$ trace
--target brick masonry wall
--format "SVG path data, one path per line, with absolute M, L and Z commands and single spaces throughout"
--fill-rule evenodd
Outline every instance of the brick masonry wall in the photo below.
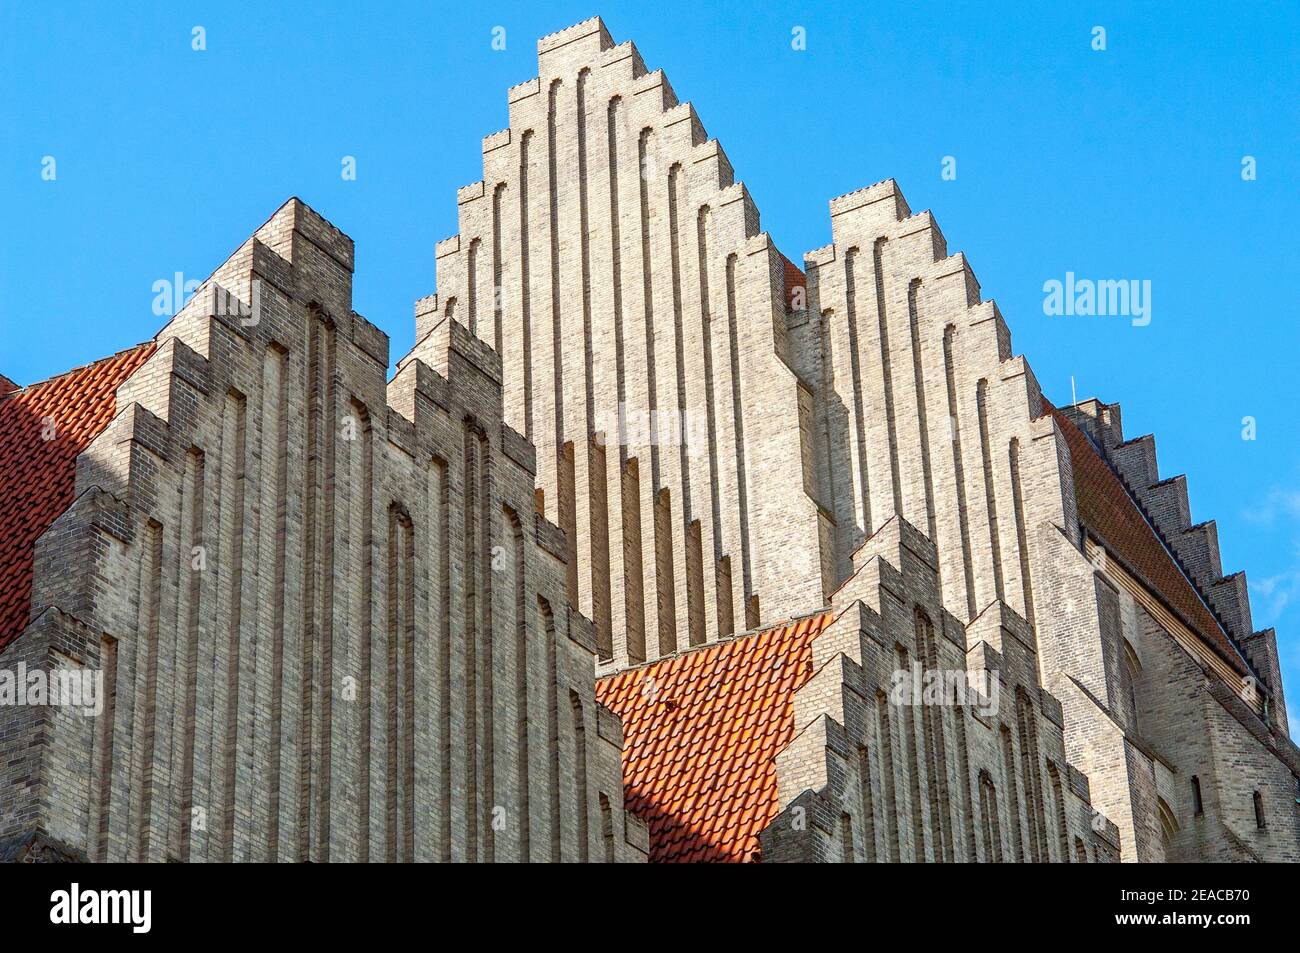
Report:
M 352 241 L 294 199 L 247 241 L 158 336 L 159 350 L 119 391 L 119 417 L 78 461 L 78 500 L 37 545 L 32 627 L 0 659 L 114 672 L 111 713 L 89 725 L 63 711 L 0 710 L 0 740 L 25 752 L 1 769 L 0 852 L 39 838 L 53 850 L 109 859 L 641 859 L 646 832 L 622 810 L 618 724 L 593 703 L 593 670 L 608 672 L 833 603 L 841 620 L 817 641 L 818 673 L 799 695 L 798 735 L 779 763 L 786 813 L 769 832 L 764 854 L 775 859 L 1078 859 L 1124 859 L 1295 859 L 1300 832 L 1293 806 L 1300 754 L 1288 738 L 1275 634 L 1253 631 L 1244 574 L 1223 575 L 1213 522 L 1192 525 L 1185 478 L 1160 478 L 1152 437 L 1124 440 L 1118 405 L 1089 401 L 1071 409 L 1252 665 L 1269 704 L 1261 717 L 1242 700 L 1250 686 L 1227 682 L 1119 585 L 1078 520 L 1070 451 L 1000 313 L 928 212 L 914 214 L 892 179 L 831 201 L 832 244 L 805 254 L 806 294 L 788 294 L 786 261 L 760 229 L 757 206 L 689 103 L 595 18 L 540 39 L 538 76 L 509 90 L 509 127 L 483 139 L 483 179 L 458 190 L 459 233 L 437 245 L 438 292 L 416 303 L 417 344 L 387 383 L 388 338 L 351 309 Z M 995 674 L 1005 705 L 995 714 L 880 705 L 891 672 L 923 654 L 938 669 Z M 1191 776 L 1200 780 L 1204 813 L 1190 807 Z M 937 634 L 918 637 L 918 607 Z
M 679 102 L 662 70 L 648 73 L 633 43 L 615 44 L 597 18 L 539 41 L 539 76 L 510 90 L 509 127 L 483 139 L 483 180 L 458 190 L 459 234 L 438 244 L 438 296 L 426 302 L 412 357 L 423 355 L 427 330 L 448 315 L 458 316 L 502 354 L 508 422 L 534 442 L 546 514 L 575 540 L 570 586 L 575 604 L 593 620 L 608 671 L 822 605 L 817 504 L 801 488 L 797 378 L 786 361 L 783 259 L 759 228 L 757 209 L 690 104 Z M 653 411 L 662 425 L 657 436 L 645 422 Z
M 10 854 L 47 839 L 68 855 L 95 860 L 645 860 L 645 827 L 622 810 L 619 726 L 594 701 L 594 635 L 567 600 L 567 539 L 534 510 L 534 448 L 503 421 L 500 359 L 456 321 L 443 324 L 437 342 L 387 384 L 388 338 L 351 310 L 352 242 L 304 205 L 292 199 L 222 266 L 158 337 L 159 350 L 118 392 L 119 415 L 78 462 L 78 499 L 37 544 L 32 624 L 0 661 L 104 669 L 110 691 L 98 719 L 60 708 L 4 708 L 0 736 L 25 755 L 4 772 L 36 782 L 20 789 L 6 782 L 0 842 Z
M 465 314 L 478 335 L 497 344 L 504 358 L 508 419 L 535 439 L 545 511 L 576 540 L 569 593 L 593 619 L 605 672 L 819 605 L 853 572 L 855 551 L 896 515 L 921 528 L 936 549 L 940 604 L 965 626 L 1000 605 L 1028 624 L 1041 686 L 1061 699 L 1067 757 L 1091 777 L 1094 804 L 1119 825 L 1124 859 L 1158 859 L 1163 852 L 1153 753 L 1115 717 L 1126 694 L 1113 589 L 1083 557 L 1070 457 L 1026 360 L 1013 354 L 1009 329 L 961 253 L 952 254 L 931 213 L 913 213 L 892 179 L 835 199 L 830 204 L 833 244 L 806 254 L 806 298 L 786 297 L 784 260 L 758 228 L 757 208 L 689 105 L 680 103 L 661 71 L 647 72 L 632 43 L 617 44 L 595 18 L 539 41 L 539 76 L 510 90 L 510 126 L 484 139 L 484 179 L 459 191 L 460 233 L 438 246 L 439 295 L 425 300 L 417 340 L 449 314 Z M 1159 481 L 1151 444 L 1130 455 L 1150 470 L 1134 489 L 1240 642 L 1247 642 L 1271 693 L 1273 729 L 1286 723 L 1271 634 L 1251 635 L 1243 578 L 1220 579 L 1213 525 L 1190 526 L 1184 480 Z M 618 408 L 706 412 L 707 453 L 697 454 L 601 432 Z M 1118 406 L 1109 405 L 1101 440 L 1123 466 Z M 1271 775 L 1286 775 L 1290 744 L 1274 737 Z M 1283 782 L 1270 790 L 1270 801 L 1286 801 Z M 800 415 L 801 390 L 813 410 Z
M 1119 830 L 1090 805 L 1087 779 L 1066 761 L 1060 703 L 1040 686 L 1033 634 L 1027 623 L 1003 603 L 994 603 L 967 625 L 942 608 L 935 547 L 918 529 L 894 516 L 855 553 L 855 572 L 832 599 L 836 621 L 813 642 L 814 675 L 795 695 L 796 738 L 777 758 L 782 811 L 762 837 L 764 861 L 1098 862 L 1117 858 Z M 946 694 L 925 689 L 934 675 L 958 679 Z M 900 676 L 908 691 L 897 693 Z

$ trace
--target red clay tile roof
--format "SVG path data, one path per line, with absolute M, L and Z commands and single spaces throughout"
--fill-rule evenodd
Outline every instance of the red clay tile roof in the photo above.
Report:
M 115 389 L 148 358 L 156 346 L 151 341 L 59 376 L 0 396 L 0 533 L 0 650 L 22 631 L 29 622 L 34 544 L 52 522 L 73 502 L 77 457 L 116 415 Z
M 793 693 L 812 676 L 811 642 L 832 619 L 823 613 L 695 650 L 601 679 L 597 684 L 597 699 L 621 717 L 624 735 L 623 763 L 626 805 L 650 826 L 650 860 L 660 862 L 742 862 L 759 860 L 759 834 L 779 813 L 775 757 L 794 737 Z
M 1079 519 L 1088 529 L 1102 540 L 1107 550 L 1156 595 L 1190 628 L 1242 675 L 1252 674 L 1239 651 L 1177 563 L 1120 478 L 1080 428 L 1059 411 L 1051 408 L 1066 438 L 1071 456 Z
M 781 255 L 784 265 L 785 303 L 787 311 L 803 310 L 803 306 L 797 309 L 794 306 L 795 288 L 806 290 L 806 274 L 786 257 Z M 806 301 L 806 296 L 801 300 Z

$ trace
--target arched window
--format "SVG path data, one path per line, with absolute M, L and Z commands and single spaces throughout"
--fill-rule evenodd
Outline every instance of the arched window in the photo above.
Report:
M 1043 800 L 1039 764 L 1036 720 L 1032 702 L 1024 688 L 1016 686 L 1016 706 L 1020 753 L 1028 835 L 1030 847 L 1030 858 L 1036 862 L 1048 862 L 1047 828 Z
M 1087 851 L 1085 844 L 1081 837 L 1075 836 L 1074 843 L 1076 862 L 1081 863 L 1088 863 Z
M 1171 844 L 1173 839 L 1179 828 L 1175 814 L 1164 799 L 1157 797 L 1158 810 L 1160 818 L 1163 841 L 1167 849 Z
M 1198 776 L 1192 776 L 1191 780 L 1194 812 L 1194 816 L 1200 816 L 1204 813 L 1202 795 L 1200 782 Z
M 984 862 L 999 863 L 1003 860 L 996 788 L 988 772 L 982 769 L 979 774 L 978 782 L 982 828 L 982 835 Z
M 1256 825 L 1258 829 L 1264 829 L 1266 825 L 1262 794 L 1258 789 L 1253 792 L 1253 802 Z
M 1047 769 L 1054 803 L 1060 858 L 1061 863 L 1068 862 L 1069 852 L 1069 834 L 1063 786 L 1060 771 L 1053 762 L 1047 761 Z

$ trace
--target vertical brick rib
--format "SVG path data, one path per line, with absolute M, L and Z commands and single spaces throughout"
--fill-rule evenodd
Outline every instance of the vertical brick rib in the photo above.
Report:
M 745 620 L 745 629 L 757 628 L 759 621 L 753 599 L 753 586 L 749 521 L 741 373 L 739 350 L 740 342 L 737 326 L 736 271 L 738 256 L 733 252 L 726 260 L 726 289 L 728 332 L 728 347 L 731 363 L 732 401 L 734 421 L 739 520 L 739 538 Z
M 988 412 L 988 381 L 982 378 L 977 385 L 977 408 L 981 457 L 982 461 L 988 523 L 996 598 L 1001 601 L 1005 598 L 995 485 L 994 480 Z
M 195 564 L 204 544 L 204 454 L 193 447 L 187 454 L 184 493 L 188 507 L 188 534 L 189 551 L 185 555 L 188 572 L 188 582 L 185 600 L 185 615 L 181 630 L 185 635 L 184 660 L 184 701 L 181 714 L 182 734 L 179 806 L 178 856 L 183 863 L 189 860 L 193 825 L 193 798 L 197 701 L 198 631 L 200 622 L 202 574 Z
M 440 826 L 438 834 L 439 858 L 443 863 L 452 860 L 452 777 L 453 773 L 452 718 L 453 703 L 451 670 L 452 656 L 450 556 L 451 538 L 450 488 L 449 484 L 450 470 L 448 461 L 434 457 L 430 467 L 432 482 L 430 498 L 434 513 L 431 522 L 436 534 L 436 549 L 431 560 L 434 576 L 432 589 L 438 594 L 435 616 L 439 621 L 437 636 L 438 651 L 439 759 L 438 763 Z
M 400 627 L 402 727 L 403 760 L 402 781 L 403 815 L 401 852 L 398 858 L 407 863 L 414 862 L 416 837 L 416 769 L 415 764 L 417 703 L 415 670 L 415 529 L 412 520 L 404 512 L 401 524 L 402 561 L 401 574 L 401 623 Z
M 717 559 L 715 568 L 717 584 L 717 596 L 718 634 L 719 638 L 735 634 L 735 621 L 733 597 L 733 577 L 731 567 L 731 557 L 727 555 Z
M 146 527 L 140 578 L 140 610 L 137 631 L 143 635 L 140 644 L 143 657 L 137 662 L 137 672 L 142 672 L 144 681 L 141 704 L 137 710 L 138 736 L 134 748 L 136 759 L 132 785 L 139 793 L 132 801 L 132 809 L 136 816 L 132 826 L 137 836 L 133 855 L 137 862 L 149 861 L 152 836 L 153 785 L 156 720 L 162 555 L 162 525 L 151 519 Z
M 926 513 L 929 539 L 938 544 L 936 505 L 931 457 L 930 436 L 920 333 L 920 323 L 918 299 L 922 280 L 916 279 L 909 283 L 908 294 L 909 320 L 917 417 L 920 437 L 921 462 L 924 487 Z
M 640 646 L 640 655 L 644 658 L 644 613 L 640 603 L 642 590 L 639 515 L 639 500 L 633 495 L 633 507 L 628 507 L 628 435 L 626 431 L 627 383 L 619 166 L 620 157 L 619 146 L 620 119 L 624 110 L 622 97 L 614 96 L 607 105 L 607 129 L 611 288 L 614 341 L 615 409 L 618 430 L 614 437 L 619 452 L 616 465 L 606 456 L 604 463 L 608 486 L 605 503 L 608 520 L 615 519 L 610 510 L 611 500 L 618 509 L 618 539 L 610 550 L 611 570 L 606 575 L 610 608 L 610 649 L 613 656 L 614 629 L 622 622 L 623 654 L 631 656 L 634 644 Z M 622 593 L 616 608 L 614 596 L 614 560 L 621 545 Z
M 607 128 L 610 210 L 610 243 L 614 334 L 616 362 L 616 387 L 619 428 L 617 443 L 620 449 L 620 465 L 627 459 L 627 442 L 623 424 L 624 407 L 626 402 L 625 360 L 621 241 L 621 219 L 619 206 L 618 143 L 619 114 L 622 107 L 622 98 L 616 96 L 610 100 L 607 113 Z
M 951 862 L 953 858 L 950 822 L 946 756 L 942 718 L 943 706 L 923 705 L 921 713 L 923 729 L 928 790 L 927 794 L 934 833 L 936 862 Z M 929 617 L 918 609 L 916 613 L 916 646 L 924 671 L 938 671 L 939 663 L 933 625 Z
M 603 546 L 607 567 L 593 597 L 593 603 L 603 600 L 610 618 L 606 627 L 597 619 L 598 637 L 608 642 L 607 658 L 627 659 L 630 625 L 627 584 L 624 466 L 628 457 L 626 422 L 627 380 L 621 222 L 618 163 L 628 154 L 618 144 L 624 117 L 621 97 L 615 95 L 606 102 L 604 118 L 604 155 L 597 150 L 593 155 L 605 164 L 606 205 L 600 218 L 608 224 L 609 241 L 601 259 L 592 268 L 597 277 L 607 263 L 608 285 L 594 307 L 598 315 L 608 307 L 611 333 L 604 333 L 599 317 L 593 329 L 598 345 L 598 398 L 592 425 L 599 433 L 603 451 L 601 459 L 604 481 L 601 487 L 603 518 L 597 526 L 593 515 L 593 535 L 603 527 Z M 599 169 L 592 183 L 601 186 Z M 601 627 L 609 630 L 607 639 L 599 634 Z
M 99 718 L 97 745 L 98 749 L 98 791 L 93 858 L 97 863 L 108 860 L 109 848 L 110 815 L 113 793 L 112 775 L 114 767 L 113 751 L 116 722 L 118 642 L 110 636 L 102 636 L 100 649 L 101 663 L 104 673 L 104 706 Z
M 859 783 L 859 796 L 861 815 L 863 819 L 863 832 L 866 862 L 873 863 L 877 862 L 876 828 L 874 802 L 871 785 L 870 756 L 868 748 L 860 745 L 857 750 L 857 764 Z
M 905 767 L 908 777 L 908 789 L 913 835 L 913 862 L 925 862 L 927 858 L 925 840 L 925 830 L 922 797 L 921 773 L 922 765 L 918 756 L 918 750 L 915 719 L 911 705 L 902 705 L 900 730 L 905 736 L 906 740 L 904 749 Z M 896 654 L 897 670 L 911 674 L 908 652 L 899 647 Z
M 493 339 L 495 352 L 504 357 L 503 342 L 503 275 L 504 267 L 502 241 L 502 196 L 507 187 L 503 182 L 496 185 L 493 191 L 492 218 L 493 264 Z
M 305 471 L 303 485 L 303 569 L 302 634 L 300 668 L 302 679 L 299 702 L 301 717 L 298 750 L 298 779 L 296 861 L 305 863 L 309 858 L 312 793 L 313 733 L 316 624 L 316 583 L 318 448 L 321 408 L 320 381 L 320 351 L 321 323 L 316 313 L 308 315 L 305 394 L 306 426 Z
M 606 477 L 603 452 L 594 439 L 596 414 L 595 401 L 594 348 L 592 317 L 592 276 L 590 232 L 588 144 L 587 135 L 587 91 L 591 81 L 591 70 L 584 68 L 579 74 L 576 86 L 577 108 L 577 140 L 580 270 L 583 339 L 584 423 L 581 434 L 583 451 L 586 455 L 585 473 L 578 478 L 578 497 L 586 496 L 588 503 L 586 518 L 589 528 L 585 538 L 570 541 L 570 561 L 578 563 L 579 572 L 587 570 L 591 594 L 590 612 L 594 624 L 599 657 L 612 658 L 612 619 L 610 606 L 609 517 L 606 501 Z
M 1021 863 L 1025 861 L 1024 847 L 1021 830 L 1020 804 L 1017 790 L 1016 763 L 1013 740 L 1008 728 L 1004 725 L 1000 731 L 1003 750 L 1004 776 L 1007 792 L 1008 808 L 1011 821 L 1011 837 L 1013 842 L 1015 862 Z
M 902 496 L 899 449 L 895 413 L 892 370 L 892 358 L 889 341 L 886 295 L 883 268 L 883 255 L 887 240 L 879 237 L 873 245 L 873 264 L 880 353 L 881 371 L 883 380 L 884 412 L 887 434 L 893 497 L 893 514 L 904 516 Z
M 531 844 L 529 745 L 529 665 L 526 608 L 526 576 L 525 547 L 522 523 L 518 514 L 506 506 L 505 515 L 509 525 L 513 552 L 512 564 L 515 623 L 515 700 L 518 707 L 515 729 L 515 738 L 518 792 L 519 853 L 518 860 L 525 863 L 530 860 Z
M 236 751 L 239 709 L 240 651 L 243 587 L 243 559 L 245 524 L 246 409 L 247 403 L 245 396 L 233 391 L 226 396 L 222 445 L 222 463 L 227 476 L 222 490 L 224 535 L 230 541 L 230 551 L 223 563 L 229 579 L 229 589 L 224 726 L 222 745 L 222 780 L 220 805 L 222 820 L 219 860 L 226 863 L 232 859 L 236 789 Z
M 531 320 L 530 255 L 529 242 L 529 149 L 533 135 L 532 129 L 525 131 L 521 139 L 519 154 L 519 204 L 520 224 L 519 228 L 520 258 L 522 349 L 524 416 L 524 436 L 536 443 L 537 439 L 533 427 L 533 390 Z
M 613 640 L 610 573 L 609 512 L 607 494 L 608 478 L 606 448 L 593 438 L 588 441 L 589 446 L 590 512 L 591 537 L 591 582 L 597 653 L 599 660 L 613 659 Z
M 648 127 L 641 131 L 638 142 L 638 166 L 641 171 L 639 178 L 640 230 L 643 284 L 644 317 L 646 338 L 648 398 L 647 411 L 655 411 L 658 406 L 656 377 L 654 296 L 653 291 L 653 263 L 649 185 L 648 176 L 653 159 L 654 131 Z M 658 441 L 652 438 L 650 447 L 651 457 L 651 491 L 657 492 L 660 486 L 660 470 Z
M 320 707 L 317 801 L 317 862 L 327 862 L 330 856 L 331 838 L 330 798 L 332 769 L 334 617 L 334 569 L 336 542 L 336 492 L 337 428 L 339 424 L 336 371 L 336 330 L 332 324 L 326 324 L 324 331 L 322 370 L 323 383 L 322 448 L 324 458 L 321 509 L 321 615 L 319 651 L 320 677 L 316 692 Z
M 962 546 L 962 560 L 967 596 L 967 622 L 973 620 L 976 614 L 976 601 L 971 542 L 965 483 L 960 421 L 958 411 L 954 348 L 956 329 L 952 324 L 945 328 L 944 343 L 945 376 L 948 402 L 949 424 L 957 499 L 957 510 Z
M 657 416 L 650 437 L 650 479 L 648 483 L 637 481 L 649 506 L 642 509 L 652 533 L 651 539 L 642 541 L 653 545 L 653 568 L 642 565 L 651 599 L 643 592 L 642 604 L 643 612 L 649 605 L 654 607 L 654 625 L 659 654 L 665 654 L 665 645 L 675 647 L 675 624 L 671 581 L 673 577 L 671 533 L 671 523 L 661 520 L 661 509 L 663 504 Z M 653 279 L 653 265 L 649 176 L 652 169 L 655 132 L 647 126 L 638 136 L 638 185 L 643 307 L 646 355 L 647 413 L 658 414 L 658 396 Z
M 477 708 L 478 704 L 478 572 L 476 518 L 477 514 L 477 439 L 469 423 L 464 427 L 462 537 L 464 548 L 463 558 L 464 596 L 464 678 L 463 697 L 464 753 L 467 862 L 478 861 L 479 775 L 478 730 Z
M 668 209 L 671 289 L 672 293 L 676 396 L 675 440 L 678 448 L 678 465 L 681 493 L 673 528 L 682 534 L 673 549 L 681 554 L 685 577 L 685 605 L 688 644 L 700 644 L 707 638 L 703 625 L 702 587 L 702 566 L 699 559 L 692 559 L 691 524 L 693 520 L 689 450 L 686 439 L 687 399 L 681 248 L 680 207 L 686 203 L 680 193 L 684 188 L 684 169 L 680 163 L 674 163 L 669 170 L 667 195 Z M 661 426 L 659 438 L 664 439 L 665 435 Z
M 466 277 L 467 321 L 469 330 L 473 334 L 478 334 L 478 305 L 477 282 L 478 252 L 481 243 L 479 238 L 475 238 L 470 241 L 466 261 Z
M 656 560 L 656 596 L 658 623 L 659 655 L 667 655 L 676 651 L 677 644 L 672 537 L 672 521 L 670 491 L 665 487 L 656 492 L 654 510 L 654 525 Z
M 708 562 L 714 568 L 715 630 L 717 634 L 729 634 L 732 629 L 730 622 L 724 619 L 720 562 L 723 556 L 722 534 L 722 515 L 717 430 L 717 412 L 713 364 L 711 288 L 709 282 L 710 236 L 712 228 L 712 211 L 707 205 L 701 208 L 697 218 L 697 242 L 701 323 L 709 468 L 710 478 L 709 484 L 711 507 L 709 533 Z
M 399 763 L 398 740 L 399 699 L 398 694 L 399 664 L 397 643 L 400 623 L 398 602 L 400 565 L 398 513 L 397 504 L 392 504 L 388 509 L 386 593 L 387 620 L 384 643 L 384 688 L 383 817 L 383 860 L 389 864 L 397 860 L 398 784 Z
M 643 542 L 641 518 L 641 492 L 638 457 L 630 457 L 622 468 L 622 497 L 625 599 L 627 618 L 627 651 L 630 663 L 644 662 L 646 658 L 646 635 Z
M 547 741 L 548 787 L 550 804 L 549 829 L 551 853 L 551 862 L 559 862 L 561 858 L 561 818 L 559 760 L 559 695 L 556 621 L 549 602 L 539 596 L 539 609 L 544 625 L 548 698 L 547 709 Z
M 886 839 L 889 850 L 889 861 L 896 863 L 901 862 L 901 849 L 900 826 L 897 808 L 897 801 L 891 718 L 889 712 L 889 703 L 883 692 L 878 692 L 877 697 L 877 722 L 879 741 L 878 750 L 881 761 L 881 770 L 882 784 L 885 802 L 884 811 L 886 822 Z
M 353 412 L 361 423 L 362 446 L 359 463 L 360 492 L 356 495 L 358 512 L 356 529 L 358 537 L 355 541 L 359 548 L 358 571 L 360 586 L 358 631 L 360 664 L 357 706 L 359 707 L 357 781 L 358 861 L 368 862 L 370 858 L 372 725 L 374 651 L 373 642 L 374 580 L 373 499 L 373 434 L 369 416 L 363 406 L 354 401 Z
M 698 518 L 691 521 L 686 528 L 686 557 L 687 579 L 688 630 L 689 644 L 694 645 L 704 644 L 707 637 L 703 572 L 704 563 L 701 522 Z
M 476 681 L 480 688 L 480 713 L 481 735 L 477 744 L 482 782 L 482 800 L 479 808 L 483 832 L 484 860 L 491 863 L 495 858 L 495 831 L 492 821 L 496 804 L 495 777 L 495 710 L 496 706 L 493 652 L 493 612 L 492 519 L 493 477 L 490 445 L 486 434 L 481 430 L 476 433 L 479 456 L 478 530 L 480 538 L 477 552 L 481 567 L 480 571 L 482 582 L 479 604 L 482 618 L 479 629 L 480 647 L 475 656 L 480 670 Z
M 855 427 L 863 527 L 864 534 L 869 537 L 873 531 L 867 448 L 867 431 L 862 358 L 859 342 L 856 301 L 856 262 L 860 253 L 857 247 L 848 250 L 844 259 L 847 326 L 852 375 Z
M 576 501 L 575 447 L 573 441 L 567 440 L 559 444 L 557 458 L 557 486 L 559 526 L 565 533 L 569 558 L 566 563 L 566 591 L 569 604 L 577 610 L 579 603 L 579 568 L 576 553 L 578 546 L 577 532 Z
M 1018 438 L 1012 438 L 1009 447 L 1009 463 L 1013 505 L 1025 616 L 1031 627 L 1035 625 L 1034 607 L 1028 538 L 1028 528 L 1025 514 L 1020 465 L 1020 444 Z
M 551 320 L 551 374 L 553 387 L 554 425 L 553 435 L 557 449 L 565 434 L 563 384 L 564 380 L 562 355 L 564 346 L 562 324 L 559 213 L 558 115 L 559 95 L 562 85 L 559 79 L 550 84 L 548 95 L 548 175 Z
M 587 772 L 586 730 L 584 712 L 581 700 L 577 692 L 570 689 L 570 698 L 573 720 L 575 759 L 575 809 L 577 821 L 578 860 L 582 863 L 589 862 L 589 818 Z
M 267 390 L 273 389 L 275 404 L 273 412 L 267 417 L 274 420 L 272 475 L 274 518 L 272 571 L 272 658 L 268 768 L 268 804 L 267 859 L 273 863 L 278 859 L 280 824 L 281 764 L 283 736 L 283 710 L 285 631 L 286 525 L 288 504 L 287 475 L 288 404 L 287 399 L 287 355 L 282 348 L 271 348 L 267 355 Z
M 970 768 L 965 719 L 965 709 L 961 706 L 954 707 L 959 766 L 961 774 L 961 788 L 960 792 L 962 820 L 964 830 L 967 862 L 978 862 L 976 843 L 975 828 L 970 780 Z

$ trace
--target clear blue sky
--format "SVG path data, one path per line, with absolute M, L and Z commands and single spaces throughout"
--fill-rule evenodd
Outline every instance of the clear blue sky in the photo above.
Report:
M 357 242 L 356 309 L 390 333 L 395 359 L 413 343 L 412 300 L 434 289 L 433 243 L 455 231 L 455 187 L 481 178 L 479 138 L 506 125 L 506 87 L 535 76 L 535 38 L 599 12 L 617 40 L 634 38 L 650 68 L 664 67 L 681 99 L 690 99 L 756 198 L 767 229 L 792 259 L 829 241 L 828 198 L 887 177 L 897 178 L 914 210 L 933 209 L 953 249 L 967 252 L 987 297 L 995 297 L 1050 399 L 1068 403 L 1072 374 L 1080 395 L 1122 401 L 1129 435 L 1155 431 L 1163 474 L 1188 472 L 1194 519 L 1218 519 L 1225 567 L 1249 572 L 1257 626 L 1278 625 L 1293 706 L 1300 712 L 1300 433 L 1295 407 L 1300 331 L 1294 238 L 1300 215 L 1300 12 L 1296 4 L 1080 4 L 898 3 L 822 5 L 616 3 L 582 4 L 303 4 L 26 4 L 0 3 L 0 371 L 25 384 L 152 337 L 163 321 L 152 313 L 153 283 L 178 271 L 201 280 L 289 195 L 300 195 Z M 1044 316 L 1042 284 L 1071 270 L 1081 277 L 1150 279 L 1153 321 L 1141 328 L 1122 318 Z M 339 176 L 344 155 L 357 157 L 356 182 Z M 940 178 L 943 156 L 957 158 L 957 180 Z M 794 26 L 807 28 L 807 50 L 790 49 Z M 1106 27 L 1107 51 L 1090 49 L 1095 25 Z M 1258 421 L 1257 440 L 1241 440 L 1242 417 Z M 195 25 L 206 28 L 206 52 L 190 49 Z M 1241 179 L 1246 154 L 1257 158 L 1257 180 Z M 506 28 L 506 51 L 490 46 L 494 25 Z M 41 179 L 46 155 L 57 160 L 55 181 Z

